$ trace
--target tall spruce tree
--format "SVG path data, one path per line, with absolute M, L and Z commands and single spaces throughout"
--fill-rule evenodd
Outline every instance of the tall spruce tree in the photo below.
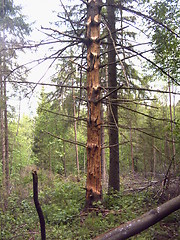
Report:
M 0 47 L 1 48 L 0 55 L 0 80 L 1 90 L 0 94 L 1 103 L 0 107 L 1 113 L 1 140 L 2 154 L 3 182 L 8 195 L 10 188 L 10 184 L 9 179 L 10 181 L 9 170 L 9 149 L 8 126 L 8 119 L 7 98 L 8 100 L 7 91 L 7 80 L 11 78 L 11 69 L 14 64 L 13 60 L 15 59 L 16 55 L 15 46 L 20 46 L 21 45 L 20 49 L 22 49 L 24 41 L 24 35 L 29 34 L 29 26 L 24 22 L 23 17 L 20 11 L 20 7 L 15 6 L 12 0 L 1 0 L 0 3 L 0 35 L 1 42 Z
M 117 91 L 114 91 L 109 97 L 109 139 L 110 155 L 109 176 L 109 191 L 114 190 L 119 191 L 120 184 L 119 179 L 119 140 L 118 133 L 119 135 L 118 126 L 118 116 L 117 95 Z M 108 37 L 108 86 L 110 89 L 110 91 L 117 88 L 117 80 L 116 59 L 116 48 L 115 50 L 116 42 L 116 30 L 115 25 L 116 21 L 115 16 L 114 0 L 107 0 L 107 15 L 109 32 Z

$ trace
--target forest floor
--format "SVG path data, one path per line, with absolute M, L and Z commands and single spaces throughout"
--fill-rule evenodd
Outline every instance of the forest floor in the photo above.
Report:
M 146 178 L 140 174 L 136 173 L 132 174 L 131 173 L 121 176 L 121 191 L 113 195 L 108 195 L 104 189 L 103 194 L 103 202 L 97 202 L 91 212 L 84 212 L 85 194 L 85 185 L 86 179 L 82 176 L 80 183 L 75 176 L 70 176 L 66 179 L 43 170 L 38 170 L 39 184 L 39 200 L 42 207 L 45 218 L 46 226 L 46 234 L 48 240 L 90 240 L 112 228 L 116 227 L 124 223 L 140 216 L 151 209 L 156 207 L 178 194 L 179 179 L 172 179 L 167 189 L 162 190 L 163 176 L 160 180 L 159 176 L 155 178 Z M 33 201 L 32 182 L 32 175 L 30 169 L 24 169 L 21 174 L 14 179 L 11 194 L 8 200 L 8 207 L 5 211 L 0 207 L 0 239 L 5 240 L 16 239 L 21 240 L 40 240 L 40 230 L 39 221 Z M 144 240 L 164 240 L 169 239 L 176 240 L 180 240 L 180 210 L 170 215 L 159 223 L 131 239 Z
M 180 195 L 180 178 L 178 177 L 173 177 L 175 176 L 168 177 L 162 174 L 155 174 L 157 175 L 152 177 L 151 173 L 150 175 L 149 173 L 149 177 L 145 177 L 141 174 L 137 173 L 133 173 L 125 176 L 122 176 L 122 185 L 124 189 L 124 194 L 136 194 L 142 192 L 145 194 L 148 192 L 151 192 L 151 196 L 152 198 L 149 206 L 147 206 L 147 211 L 150 206 L 150 209 L 154 206 L 155 207 L 179 195 Z M 176 240 L 174 239 L 180 240 L 180 231 L 179 233 L 180 225 L 180 218 L 175 216 L 180 216 L 180 211 L 179 209 L 178 213 L 172 214 L 159 223 L 159 229 L 158 231 L 154 233 L 154 235 L 152 239 L 161 240 L 171 239 Z M 141 239 L 140 235 L 135 237 L 131 239 Z M 153 200 L 157 204 L 155 205 L 153 204 Z

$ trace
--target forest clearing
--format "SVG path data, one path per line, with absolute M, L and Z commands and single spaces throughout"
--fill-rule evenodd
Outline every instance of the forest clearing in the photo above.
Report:
M 180 239 L 180 78 L 180 2 L 176 0 L 140 0 L 134 1 L 98 0 L 58 1 L 52 0 L 52 19 L 50 13 L 47 25 L 38 25 L 32 22 L 24 15 L 25 5 L 16 5 L 17 0 L 0 0 L 0 131 L 1 135 L 0 144 L 0 239 L 5 240 L 17 239 L 38 240 L 90 239 L 99 240 L 147 239 L 152 240 Z M 42 5 L 42 12 L 36 13 L 41 16 L 47 4 Z M 23 106 L 23 101 L 30 102 L 27 108 Z

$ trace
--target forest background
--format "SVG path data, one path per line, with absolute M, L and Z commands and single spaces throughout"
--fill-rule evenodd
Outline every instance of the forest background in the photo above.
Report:
M 36 39 L 30 36 L 33 27 L 22 14 L 23 10 L 12 1 L 1 0 L 1 56 L 0 76 L 1 86 L 0 116 L 1 120 L 1 204 L 1 239 L 40 239 L 40 230 L 32 199 L 32 170 L 37 170 L 40 180 L 40 198 L 45 216 L 48 239 L 90 239 L 110 229 L 136 217 L 161 203 L 179 195 L 179 176 L 180 172 L 179 155 L 179 121 L 180 117 L 179 92 L 179 45 L 179 1 L 97 1 L 92 7 L 90 2 L 82 1 L 78 3 L 58 1 L 60 5 L 55 10 L 51 25 L 43 25 L 38 29 Z M 174 239 L 178 239 L 179 211 L 162 223 L 139 236 L 138 239 Z M 26 98 L 31 101 L 37 89 L 40 89 L 36 111 L 23 110 L 21 104 Z M 92 9 L 100 16 L 97 21 Z M 18 107 L 14 103 L 14 99 L 19 99 Z M 83 208 L 92 210 L 88 213 Z M 32 70 L 35 74 L 31 75 Z M 94 118 L 93 113 L 97 114 Z

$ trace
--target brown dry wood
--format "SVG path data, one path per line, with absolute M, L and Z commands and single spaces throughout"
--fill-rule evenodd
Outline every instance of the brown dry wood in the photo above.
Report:
M 99 74 L 99 68 L 100 44 L 99 40 L 100 34 L 100 21 L 101 23 L 100 14 L 102 2 L 101 0 L 96 0 L 94 1 L 88 1 L 87 6 L 87 29 L 86 33 L 87 43 L 87 102 L 88 106 L 87 129 L 87 170 L 86 193 L 86 208 L 91 207 L 93 203 L 102 199 L 101 169 L 101 107 L 101 103 L 98 101 L 101 95 L 101 90 Z
M 151 210 L 140 217 L 117 227 L 97 237 L 93 240 L 124 240 L 137 234 L 141 232 L 160 221 L 167 216 L 177 210 L 180 209 L 180 195 L 175 198 L 174 198 L 163 204 L 154 209 Z
M 45 222 L 43 213 L 38 199 L 38 176 L 36 171 L 32 171 L 33 179 L 33 197 L 35 206 L 39 217 L 41 232 L 41 240 L 46 240 Z

